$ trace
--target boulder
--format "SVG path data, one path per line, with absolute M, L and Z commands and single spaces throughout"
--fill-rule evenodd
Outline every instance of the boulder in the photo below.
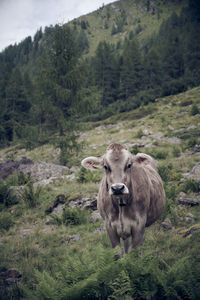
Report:
M 22 276 L 22 272 L 19 270 L 15 268 L 11 268 L 7 269 L 8 268 L 1 267 L 0 270 L 0 288 L 6 288 L 12 285 L 17 283 L 17 282 L 21 280 Z
M 100 220 L 102 220 L 102 218 L 100 214 L 96 209 L 95 211 L 93 211 L 91 215 L 90 220 L 91 223 L 95 223 Z
M 160 226 L 162 229 L 168 231 L 166 230 L 171 230 L 173 227 L 170 219 L 168 218 L 166 218 L 160 225 Z
M 191 195 L 193 196 L 188 195 L 183 192 L 181 192 L 176 199 L 181 205 L 187 205 L 192 206 L 199 205 L 200 201 L 200 196 L 198 195 Z
M 194 179 L 200 182 L 200 162 L 198 162 L 192 169 L 189 173 L 187 173 L 183 174 L 184 177 L 188 179 L 189 178 Z
M 88 209 L 95 210 L 97 209 L 97 199 L 85 198 L 78 199 L 80 198 L 73 200 L 71 200 L 68 205 L 70 207 L 71 207 L 87 209 L 88 211 Z
M 54 201 L 52 205 L 45 210 L 45 214 L 51 214 L 49 213 L 60 214 L 62 212 L 65 206 L 66 199 L 67 199 L 65 195 L 64 194 L 61 194 L 57 195 L 55 200 Z

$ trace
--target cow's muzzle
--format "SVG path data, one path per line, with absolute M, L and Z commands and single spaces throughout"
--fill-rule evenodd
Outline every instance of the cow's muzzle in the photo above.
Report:
M 129 193 L 129 191 L 126 185 L 122 183 L 114 183 L 116 184 L 112 184 L 109 192 L 111 196 L 112 195 L 121 196 Z

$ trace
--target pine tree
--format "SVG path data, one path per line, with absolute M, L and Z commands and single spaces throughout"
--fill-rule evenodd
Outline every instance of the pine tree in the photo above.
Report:
M 101 102 L 102 106 L 106 106 L 108 104 L 112 102 L 116 99 L 116 95 L 118 83 L 118 68 L 117 61 L 114 54 L 114 48 L 109 44 L 104 41 L 105 42 L 100 42 L 97 48 L 96 53 L 93 64 L 96 84 L 100 88 L 101 96 Z
M 123 54 L 122 53 L 121 72 L 120 76 L 121 78 L 121 84 L 120 88 L 121 96 L 124 99 L 128 99 L 129 97 L 134 95 L 141 89 L 142 85 L 142 78 L 143 74 L 142 61 L 139 49 L 139 47 L 135 39 L 132 40 L 128 41 L 125 42 L 125 44 Z

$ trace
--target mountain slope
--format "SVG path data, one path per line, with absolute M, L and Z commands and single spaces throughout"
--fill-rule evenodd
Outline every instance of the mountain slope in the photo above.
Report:
M 0 284 L 3 299 L 10 299 L 6 296 L 16 299 L 79 299 L 83 298 L 92 299 L 106 299 L 110 296 L 119 298 L 125 295 L 129 299 L 141 297 L 147 300 L 151 294 L 152 299 L 168 299 L 182 297 L 196 299 L 199 292 L 198 274 L 200 206 L 180 205 L 177 199 L 195 199 L 198 203 L 200 178 L 197 171 L 195 179 L 191 169 L 195 166 L 198 171 L 200 152 L 195 145 L 200 143 L 199 135 L 200 129 L 199 117 L 200 105 L 199 98 L 200 88 L 198 87 L 184 93 L 159 99 L 152 103 L 132 111 L 113 116 L 104 121 L 86 124 L 87 128 L 80 133 L 80 140 L 85 141 L 85 145 L 82 151 L 72 159 L 74 164 L 75 176 L 56 179 L 40 191 L 32 207 L 25 197 L 21 197 L 17 206 L 10 203 L 7 207 L 1 206 L 1 236 L 0 240 L 1 256 L 1 269 L 17 268 L 22 274 L 22 278 L 15 281 L 8 287 L 3 279 Z M 166 209 L 158 223 L 147 230 L 142 257 L 138 257 L 139 249 L 135 249 L 132 254 L 126 256 L 123 260 L 115 261 L 116 252 L 111 250 L 107 235 L 101 228 L 102 220 L 91 221 L 91 212 L 76 210 L 72 213 L 68 208 L 68 204 L 83 205 L 88 201 L 94 203 L 98 189 L 98 182 L 103 174 L 99 170 L 97 173 L 85 172 L 80 168 L 80 161 L 85 157 L 91 155 L 103 155 L 108 144 L 113 141 L 127 143 L 132 153 L 143 152 L 150 154 L 159 161 L 159 171 L 163 179 L 167 198 Z M 8 148 L 0 151 L 1 159 L 5 160 L 11 157 L 18 160 L 23 156 L 39 161 L 58 162 L 59 152 L 53 150 L 52 145 L 46 145 L 30 151 Z M 58 198 L 64 200 L 66 206 L 65 213 L 61 207 L 60 215 L 46 214 Z M 8 184 L 16 184 L 16 175 L 8 180 Z M 29 186 L 28 194 L 36 195 L 36 187 L 32 193 Z M 167 218 L 171 220 L 161 225 L 162 221 Z

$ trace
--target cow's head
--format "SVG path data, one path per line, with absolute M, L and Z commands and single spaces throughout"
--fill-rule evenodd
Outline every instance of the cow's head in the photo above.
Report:
M 127 197 L 130 193 L 131 183 L 131 175 L 133 171 L 132 165 L 139 164 L 148 165 L 153 168 L 157 170 L 157 165 L 154 159 L 148 155 L 143 153 L 139 153 L 136 155 L 132 155 L 128 150 L 127 146 L 120 144 L 115 143 L 110 145 L 107 149 L 106 154 L 100 157 L 90 157 L 86 158 L 81 162 L 83 167 L 87 169 L 94 170 L 101 168 L 105 168 L 106 184 L 106 188 L 110 196 L 118 201 L 119 201 L 119 205 L 126 205 Z
M 124 145 L 114 143 L 109 146 L 107 150 L 106 154 L 100 157 L 91 157 L 85 158 L 82 162 L 82 166 L 88 169 L 95 170 L 101 168 L 105 168 L 106 183 L 106 187 L 109 194 L 113 198 L 118 201 L 120 206 L 126 205 L 127 197 L 130 193 L 131 179 L 131 175 L 132 165 L 135 160 L 133 155 L 129 152 L 127 147 Z

